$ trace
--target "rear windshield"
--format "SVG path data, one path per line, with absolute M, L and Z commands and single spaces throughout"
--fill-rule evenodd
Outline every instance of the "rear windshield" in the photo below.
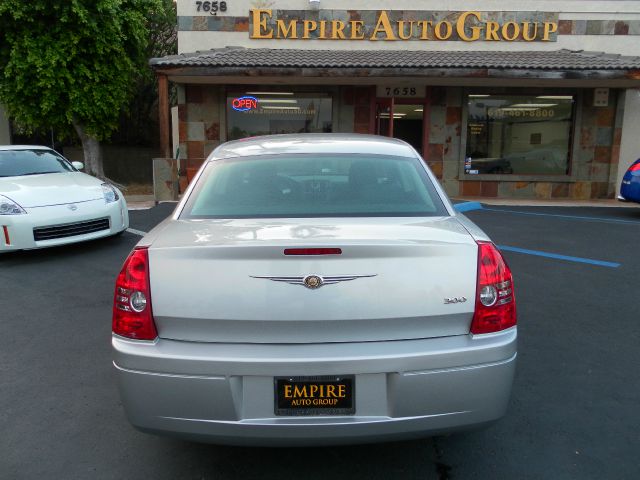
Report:
M 0 151 L 0 177 L 5 177 L 29 175 L 66 172 L 75 170 L 68 161 L 52 150 L 26 150 L 12 150 Z
M 199 180 L 184 209 L 181 218 L 232 218 L 380 216 L 442 216 L 448 214 L 420 160 L 415 158 L 374 155 L 299 155 L 247 157 L 240 159 L 217 160 L 209 163 Z

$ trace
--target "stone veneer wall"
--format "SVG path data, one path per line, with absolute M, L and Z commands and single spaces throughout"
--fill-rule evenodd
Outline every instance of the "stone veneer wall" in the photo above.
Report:
M 573 180 L 551 181 L 522 180 L 522 175 L 519 181 L 461 179 L 460 169 L 462 137 L 462 122 L 464 94 L 461 88 L 432 87 L 431 92 L 431 125 L 427 160 L 429 165 L 441 182 L 447 193 L 451 196 L 552 199 L 560 198 L 575 199 L 612 198 L 615 192 L 615 176 L 619 157 L 624 103 L 619 100 L 618 90 L 610 90 L 609 107 L 593 107 L 593 89 L 584 90 L 577 100 L 582 102 L 576 129 L 571 176 Z
M 430 117 L 429 140 L 426 158 L 428 164 L 450 196 L 509 197 L 548 199 L 564 198 L 569 199 L 612 198 L 615 192 L 616 170 L 619 158 L 624 101 L 619 101 L 618 91 L 611 89 L 608 107 L 593 107 L 593 89 L 585 89 L 578 98 L 582 103 L 576 129 L 572 169 L 572 181 L 548 181 L 460 180 L 464 89 L 455 87 L 430 87 Z M 182 182 L 184 188 L 187 173 L 191 177 L 209 153 L 225 139 L 225 101 L 223 87 L 208 85 L 185 85 L 178 88 L 179 142 L 183 169 Z M 375 93 L 373 87 L 342 87 L 334 103 L 339 112 L 339 122 L 334 122 L 335 131 L 369 133 L 371 106 Z
M 180 158 L 187 161 L 182 163 L 181 174 L 183 188 L 185 175 L 190 179 L 200 166 L 209 153 L 224 140 L 224 133 L 221 124 L 224 118 L 224 99 L 221 87 L 210 85 L 185 85 L 178 88 L 178 109 Z
M 430 98 L 430 104 L 429 111 L 430 115 L 429 140 L 426 157 L 427 163 L 441 183 L 446 192 L 451 196 L 456 196 L 460 194 L 459 189 L 458 170 L 460 155 L 462 128 L 462 97 L 463 93 L 461 88 L 430 87 L 428 94 Z

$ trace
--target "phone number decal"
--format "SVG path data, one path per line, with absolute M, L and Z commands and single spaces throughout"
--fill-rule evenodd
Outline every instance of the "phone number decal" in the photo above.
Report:
M 532 118 L 550 118 L 554 117 L 556 112 L 552 109 L 534 108 L 489 108 L 487 113 L 489 118 L 496 119 L 511 117 Z

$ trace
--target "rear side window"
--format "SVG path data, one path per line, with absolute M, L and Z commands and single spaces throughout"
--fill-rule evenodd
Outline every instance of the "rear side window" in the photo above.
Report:
M 184 208 L 181 218 L 233 218 L 379 216 L 437 216 L 448 215 L 431 181 L 419 159 L 376 155 L 308 155 L 246 157 L 241 159 L 218 160 L 209 163 Z

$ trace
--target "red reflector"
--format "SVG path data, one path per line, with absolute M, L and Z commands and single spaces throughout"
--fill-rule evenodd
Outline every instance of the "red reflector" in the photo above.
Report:
M 477 285 L 475 308 L 470 330 L 472 334 L 482 334 L 500 331 L 516 325 L 516 313 L 515 298 L 512 274 L 506 262 L 497 248 L 492 242 L 478 241 L 478 262 Z
M 125 337 L 140 340 L 153 340 L 158 336 L 152 315 L 149 276 L 149 265 L 147 248 L 135 248 L 125 261 L 121 271 L 117 278 L 114 298 L 112 328 L 113 333 Z
M 284 255 L 340 255 L 343 251 L 339 248 L 289 248 L 284 250 Z
M 3 229 L 5 242 L 6 246 L 11 245 L 10 240 L 8 229 L 8 227 L 7 226 L 3 226 Z

